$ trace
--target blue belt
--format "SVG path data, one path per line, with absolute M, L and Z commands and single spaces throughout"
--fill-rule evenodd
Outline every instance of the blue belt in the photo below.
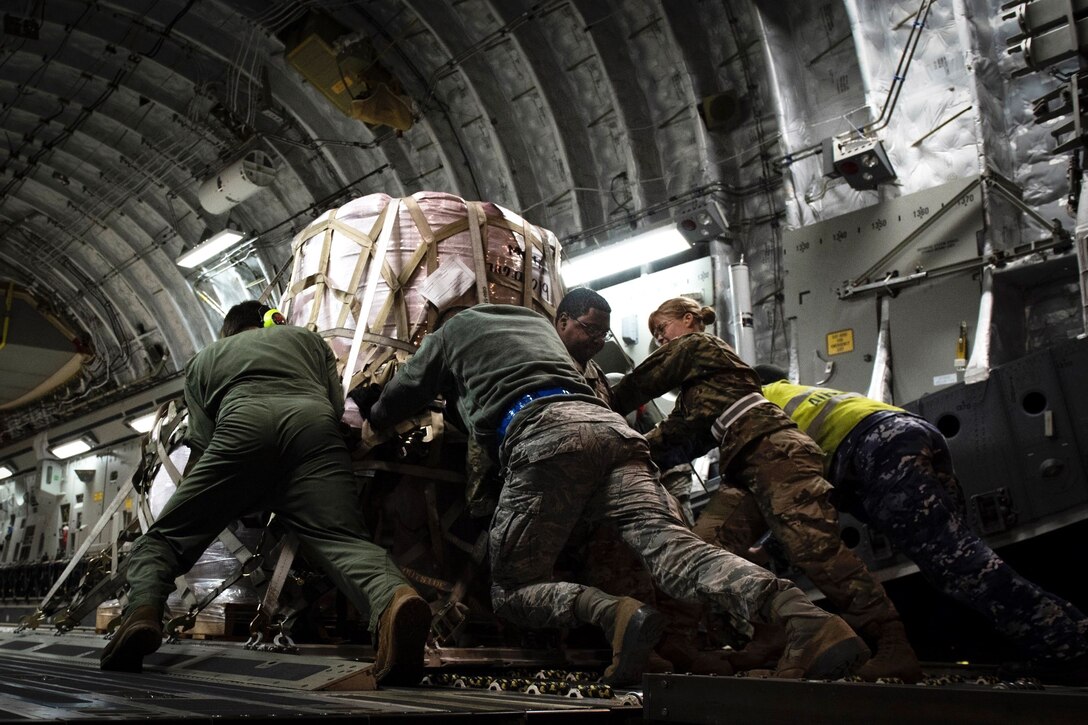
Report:
M 571 395 L 569 390 L 562 388 L 548 388 L 525 394 L 519 398 L 504 415 L 497 430 L 498 440 L 500 446 L 510 424 L 515 416 L 519 412 L 531 402 L 537 399 L 550 396 L 561 395 Z

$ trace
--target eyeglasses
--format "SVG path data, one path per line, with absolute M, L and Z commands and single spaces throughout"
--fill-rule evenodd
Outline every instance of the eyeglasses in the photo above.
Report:
M 672 323 L 684 320 L 688 314 L 695 315 L 689 312 L 680 317 L 670 317 L 665 319 L 653 328 L 651 330 L 652 336 L 660 346 L 669 341 L 663 338 L 666 330 Z
M 652 329 L 651 332 L 653 338 L 660 346 L 669 341 L 663 338 L 666 330 L 673 322 L 678 321 L 674 318 L 667 318 Z
M 609 329 L 601 329 L 583 322 L 576 318 L 571 318 L 574 322 L 578 324 L 591 339 L 607 341 L 614 338 L 612 331 Z

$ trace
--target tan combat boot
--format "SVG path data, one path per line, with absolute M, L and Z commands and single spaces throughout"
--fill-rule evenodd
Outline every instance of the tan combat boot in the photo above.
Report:
M 881 679 L 898 678 L 907 683 L 915 683 L 921 680 L 923 676 L 919 661 L 908 640 L 902 622 L 898 620 L 892 620 L 866 631 L 872 633 L 871 641 L 875 641 L 875 654 L 857 672 L 858 676 L 867 681 L 875 681 Z
M 161 646 L 163 633 L 161 608 L 151 605 L 139 605 L 127 614 L 110 641 L 100 654 L 100 670 L 141 673 L 143 657 L 154 652 Z
M 614 623 L 606 633 L 609 637 L 612 644 L 613 654 L 612 662 L 606 669 L 602 681 L 614 685 L 631 685 L 640 683 L 649 657 L 664 631 L 667 619 L 661 613 L 637 600 L 629 597 L 623 597 L 617 602 Z
M 740 650 L 728 655 L 729 662 L 736 671 L 745 671 L 771 667 L 780 659 L 786 645 L 786 631 L 784 626 L 769 624 L 755 624 L 753 638 Z
M 862 639 L 840 618 L 817 607 L 798 589 L 792 588 L 777 595 L 772 604 L 772 613 L 775 619 L 785 624 L 787 641 L 785 650 L 773 674 L 776 678 L 792 678 L 831 679 L 838 678 L 852 673 L 870 657 L 870 651 Z
M 430 606 L 411 586 L 403 585 L 396 589 L 390 602 L 380 616 L 378 626 L 378 645 L 374 668 L 375 678 L 381 685 L 415 686 L 422 679 L 424 667 L 424 650 L 432 618 Z

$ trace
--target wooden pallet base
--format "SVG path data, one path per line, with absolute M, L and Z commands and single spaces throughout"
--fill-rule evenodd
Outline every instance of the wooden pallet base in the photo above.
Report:
M 256 614 L 256 605 L 248 603 L 229 603 L 221 605 L 214 605 L 197 616 L 195 626 L 183 633 L 181 637 L 197 640 L 244 640 L 249 638 L 249 625 Z M 121 613 L 121 605 L 115 602 L 100 605 L 96 611 L 95 629 L 97 633 L 105 633 L 111 621 Z

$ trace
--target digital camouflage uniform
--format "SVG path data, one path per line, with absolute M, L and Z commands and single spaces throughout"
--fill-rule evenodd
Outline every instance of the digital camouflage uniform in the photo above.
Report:
M 692 467 L 687 463 L 681 463 L 661 472 L 659 476 L 660 482 L 673 499 L 673 508 L 690 527 L 693 523 L 690 502 L 690 495 Z M 607 376 L 597 363 L 590 360 L 581 372 L 596 396 L 610 409 L 615 410 L 615 400 Z
M 175 577 L 189 570 L 211 542 L 232 520 L 259 509 L 271 510 L 296 535 L 308 559 L 320 567 L 370 622 L 372 631 L 397 587 L 408 583 L 384 550 L 364 539 L 358 492 L 347 447 L 338 427 L 344 401 L 332 351 L 320 336 L 302 327 L 278 326 L 245 331 L 212 343 L 189 362 L 186 369 L 185 397 L 189 415 L 188 442 L 199 459 L 184 477 L 156 521 L 131 549 L 127 577 L 131 588 L 126 612 L 145 604 L 161 608 L 175 587 Z
M 631 597 L 652 605 L 657 604 L 652 577 L 638 556 L 621 538 L 617 529 L 610 521 L 592 522 L 584 520 L 572 532 L 571 548 L 567 553 L 577 567 L 579 576 L 586 583 L 614 595 Z M 596 396 L 611 410 L 613 403 L 611 389 L 605 374 L 598 364 L 590 360 L 581 372 Z M 580 367 L 575 360 L 575 368 Z
M 681 518 L 689 528 L 693 527 L 695 519 L 691 503 L 691 493 L 693 468 L 690 463 L 677 465 L 660 472 L 660 484 L 671 494 L 676 501 L 680 509 Z
M 842 416 L 841 425 L 817 426 L 815 438 L 828 455 L 829 479 L 835 484 L 835 504 L 886 535 L 895 547 L 917 564 L 924 576 L 942 591 L 985 616 L 994 628 L 1034 657 L 1067 659 L 1088 653 L 1088 619 L 1077 608 L 1024 579 L 981 540 L 968 526 L 962 512 L 962 498 L 946 440 L 928 421 L 893 406 L 867 407 L 868 400 L 859 396 L 847 398 L 838 391 L 779 383 L 765 387 L 768 397 L 785 404 L 804 395 L 807 403 L 794 406 L 796 418 L 804 421 L 808 399 L 817 399 L 816 392 L 839 396 L 833 415 Z
M 498 453 L 506 475 L 489 535 L 495 612 L 516 623 L 534 627 L 561 627 L 575 624 L 574 601 L 586 586 L 552 580 L 556 560 L 578 520 L 613 519 L 624 541 L 639 554 L 660 589 L 679 599 L 704 601 L 747 620 L 766 621 L 772 617 L 772 598 L 794 585 L 744 560 L 698 539 L 670 512 L 667 495 L 658 483 L 645 439 L 597 399 L 575 367 L 550 321 L 528 309 L 503 305 L 479 305 L 454 316 L 425 339 L 417 353 L 400 368 L 370 412 L 371 425 L 380 430 L 426 406 L 440 392 L 457 409 L 469 432 L 485 445 L 497 443 L 499 423 L 517 400 L 529 393 L 560 389 L 567 391 L 531 401 L 513 417 Z
M 697 603 L 679 601 L 656 589 L 651 575 L 639 557 L 623 540 L 615 523 L 610 520 L 604 520 L 594 527 L 584 547 L 574 547 L 582 551 L 580 570 L 587 583 L 613 595 L 632 597 L 653 606 L 668 617 L 667 632 L 687 640 L 695 639 L 703 608 Z M 605 372 L 591 359 L 584 368 L 583 375 L 597 397 L 611 409 L 614 403 L 611 388 Z M 664 473 L 659 481 L 669 494 L 670 510 L 690 528 L 692 521 L 690 503 L 685 514 L 683 503 L 665 483 Z M 688 489 L 685 493 L 685 499 L 690 499 L 690 466 L 686 466 L 689 472 Z M 679 477 L 674 475 L 671 480 L 675 483 Z
M 681 390 L 672 414 L 647 436 L 655 462 L 664 467 L 703 455 L 717 444 L 723 476 L 738 487 L 752 493 L 763 517 L 795 566 L 801 569 L 856 630 L 874 632 L 884 623 L 899 617 L 881 585 L 840 539 L 837 513 L 829 501 L 830 486 L 822 477 L 822 455 L 818 447 L 777 407 L 761 399 L 759 377 L 723 340 L 704 332 L 680 336 L 656 350 L 613 388 L 619 412 L 627 412 L 650 399 L 677 388 Z M 745 552 L 748 547 L 720 536 L 712 500 L 709 513 L 703 512 L 695 530 L 706 540 L 729 544 L 733 551 Z M 725 429 L 720 441 L 711 433 L 716 421 L 738 401 L 746 408 Z
M 672 495 L 679 507 L 681 516 L 685 523 L 690 527 L 695 523 L 690 501 L 691 497 L 692 467 L 689 462 L 682 462 L 661 471 L 659 477 L 661 485 Z M 614 409 L 614 401 L 612 391 L 606 375 L 597 363 L 591 359 L 587 364 L 583 374 L 587 382 L 597 395 L 610 409 Z
M 611 387 L 608 381 L 607 376 L 599 365 L 592 360 L 589 360 L 584 369 L 581 371 L 587 383 L 599 399 L 610 409 L 614 409 L 614 402 Z M 576 369 L 578 366 L 577 361 L 575 363 Z

